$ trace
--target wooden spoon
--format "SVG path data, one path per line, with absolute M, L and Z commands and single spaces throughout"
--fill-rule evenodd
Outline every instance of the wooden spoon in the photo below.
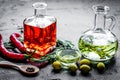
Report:
M 39 68 L 35 66 L 31 65 L 17 65 L 13 63 L 6 61 L 1 61 L 0 64 L 0 66 L 5 67 L 9 67 L 14 68 L 21 71 L 22 72 L 26 74 L 31 74 L 29 75 L 34 74 L 35 74 L 39 72 Z M 32 69 L 32 70 L 31 71 L 31 69 Z

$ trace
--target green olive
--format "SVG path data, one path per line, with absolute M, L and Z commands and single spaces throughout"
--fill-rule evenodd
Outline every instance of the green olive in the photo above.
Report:
M 90 60 L 86 59 L 82 59 L 80 62 L 80 65 L 87 64 L 85 65 L 90 65 Z
M 53 61 L 52 67 L 56 70 L 60 70 L 62 67 L 61 63 L 59 61 L 55 61 L 54 63 Z
M 76 64 L 73 64 L 69 65 L 69 70 L 72 72 L 76 72 L 76 71 L 78 68 Z
M 105 68 L 105 64 L 103 62 L 99 62 L 97 65 L 97 69 L 103 71 Z
M 83 73 L 89 73 L 89 72 L 91 69 L 92 68 L 88 65 L 84 64 L 80 66 L 80 71 Z

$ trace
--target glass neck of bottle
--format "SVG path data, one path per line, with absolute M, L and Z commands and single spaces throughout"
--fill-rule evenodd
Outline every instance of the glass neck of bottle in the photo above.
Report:
M 46 9 L 35 9 L 35 11 L 34 15 L 37 17 L 42 17 L 46 15 Z
M 42 17 L 46 15 L 46 10 L 47 4 L 43 2 L 37 2 L 33 4 L 34 9 L 35 11 L 34 10 L 34 15 L 37 17 Z
M 94 29 L 95 30 L 99 30 L 103 29 L 104 31 L 105 27 L 105 14 L 95 14 Z

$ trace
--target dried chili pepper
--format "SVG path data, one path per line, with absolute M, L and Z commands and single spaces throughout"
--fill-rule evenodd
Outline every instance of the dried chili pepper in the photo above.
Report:
M 19 53 L 18 55 L 18 53 L 10 52 L 4 47 L 2 40 L 2 35 L 0 33 L 0 50 L 1 54 L 7 57 L 8 58 L 16 60 L 21 60 L 19 61 L 27 59 L 29 56 L 27 54 L 23 54 Z
M 11 42 L 17 47 L 18 50 L 19 48 L 19 51 L 24 52 L 26 51 L 26 49 L 22 43 L 18 40 L 18 37 L 22 36 L 18 33 L 13 33 L 10 37 Z
M 40 62 L 42 61 L 38 62 L 40 61 L 32 61 L 29 59 L 27 59 L 28 64 L 30 64 L 36 66 L 40 68 L 42 68 L 48 65 L 49 63 L 49 61 L 47 60 Z

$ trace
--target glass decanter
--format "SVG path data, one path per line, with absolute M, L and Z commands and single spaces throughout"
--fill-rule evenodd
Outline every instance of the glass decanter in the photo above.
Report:
M 27 51 L 32 52 L 34 52 L 33 57 L 39 58 L 39 57 L 43 56 L 48 53 L 52 51 L 55 47 L 56 43 L 56 19 L 55 17 L 46 15 L 46 10 L 47 4 L 43 2 L 38 2 L 33 4 L 34 10 L 34 16 L 26 18 L 23 23 L 24 25 L 24 45 L 27 49 Z
M 95 61 L 107 61 L 109 60 L 115 55 L 118 48 L 118 41 L 116 37 L 111 31 L 112 30 L 114 26 L 116 21 L 114 17 L 112 16 L 106 16 L 108 12 L 111 9 L 107 6 L 93 6 L 93 10 L 95 14 L 94 23 L 94 28 L 89 30 L 85 31 L 83 35 L 80 37 L 78 45 L 79 49 L 81 52 L 83 56 L 84 57 L 90 60 Z M 111 20 L 111 24 L 109 28 L 106 28 L 106 23 L 107 19 L 110 19 Z

